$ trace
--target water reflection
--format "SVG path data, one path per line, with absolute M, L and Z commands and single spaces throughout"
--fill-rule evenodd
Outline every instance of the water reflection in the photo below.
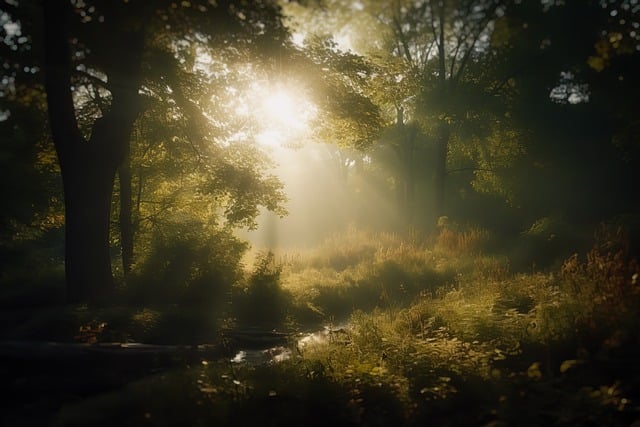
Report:
M 279 346 L 266 349 L 246 349 L 238 351 L 231 360 L 232 363 L 245 363 L 253 365 L 257 365 L 269 363 L 278 363 L 289 359 L 292 355 L 291 349 L 283 346 Z
M 331 341 L 345 339 L 346 333 L 346 325 L 339 327 L 325 327 L 321 330 L 302 334 L 291 346 L 275 346 L 267 348 L 249 349 L 245 348 L 238 351 L 230 361 L 233 363 L 245 363 L 251 365 L 257 365 L 273 363 L 280 363 L 293 357 L 292 347 L 298 351 L 303 350 L 310 346 L 323 344 Z

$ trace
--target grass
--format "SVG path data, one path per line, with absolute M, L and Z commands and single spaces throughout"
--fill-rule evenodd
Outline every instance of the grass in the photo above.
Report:
M 397 234 L 389 233 L 369 234 L 357 229 L 349 229 L 347 233 L 329 239 L 312 253 L 283 257 L 282 287 L 291 293 L 300 312 L 304 314 L 306 306 L 309 319 L 320 317 L 326 319 L 331 318 L 346 319 L 353 310 L 370 310 L 376 307 L 391 307 L 398 304 L 407 304 L 421 293 L 434 292 L 439 288 L 453 282 L 455 273 L 440 263 L 435 252 L 420 244 L 417 239 L 406 240 Z
M 584 256 L 572 255 L 556 270 L 528 274 L 509 273 L 509 257 L 483 254 L 477 247 L 489 238 L 485 232 L 444 229 L 430 248 L 408 243 L 392 235 L 368 236 L 380 246 L 366 240 L 361 244 L 368 252 L 357 246 L 364 239 L 347 237 L 339 252 L 341 261 L 351 253 L 353 263 L 341 268 L 329 262 L 332 242 L 310 258 L 306 265 L 299 260 L 283 280 L 301 300 L 307 299 L 302 282 L 310 283 L 316 293 L 311 296 L 325 311 L 333 308 L 328 304 L 322 305 L 321 295 L 362 295 L 364 286 L 370 296 L 368 305 L 353 306 L 347 335 L 336 341 L 323 342 L 304 349 L 303 358 L 317 364 L 337 383 L 346 384 L 359 392 L 369 387 L 377 387 L 394 397 L 393 407 L 402 406 L 402 416 L 396 422 L 420 425 L 420 421 L 435 419 L 444 425 L 490 424 L 494 425 L 589 424 L 626 425 L 638 417 L 638 368 L 631 362 L 637 354 L 640 292 L 638 285 L 638 265 L 611 236 L 600 237 L 593 249 Z M 452 411 L 461 401 L 472 407 L 467 415 L 457 420 Z M 407 292 L 399 295 L 400 283 Z
M 235 365 L 226 360 L 207 360 L 129 382 L 122 388 L 95 394 L 81 401 L 63 399 L 51 414 L 57 425 L 215 424 L 220 425 L 377 425 L 630 425 L 640 418 L 640 369 L 637 365 L 640 345 L 640 268 L 616 234 L 602 230 L 590 252 L 552 263 L 560 267 L 531 273 L 511 272 L 509 254 L 488 253 L 486 248 L 496 247 L 489 232 L 443 224 L 439 235 L 431 239 L 387 233 L 370 233 L 354 229 L 329 239 L 314 251 L 279 255 L 263 254 L 246 278 L 231 290 L 230 322 L 242 325 L 262 324 L 292 331 L 326 323 L 337 328 L 326 339 L 300 346 L 292 340 L 293 357 L 283 362 L 259 366 Z M 105 340 L 118 331 L 125 336 L 153 340 L 163 336 L 179 340 L 181 331 L 190 337 L 182 341 L 201 339 L 206 330 L 214 340 L 219 323 L 210 313 L 179 307 L 140 307 L 136 309 L 109 308 L 97 312 L 81 308 L 28 321 L 14 331 L 14 336 L 27 335 L 60 322 L 60 333 L 84 335 L 83 340 Z M 71 331 L 73 324 L 86 327 L 83 332 Z

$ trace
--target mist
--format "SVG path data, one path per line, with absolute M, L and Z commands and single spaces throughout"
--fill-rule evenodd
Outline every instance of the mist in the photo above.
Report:
M 278 145 L 264 149 L 277 165 L 270 171 L 283 183 L 287 201 L 284 205 L 288 213 L 284 218 L 263 210 L 257 221 L 257 230 L 239 232 L 239 235 L 248 239 L 255 251 L 272 250 L 282 252 L 313 248 L 328 237 L 345 231 L 351 226 L 384 230 L 394 230 L 398 226 L 401 216 L 398 212 L 390 190 L 382 186 L 377 187 L 365 173 L 363 164 L 366 160 L 366 153 L 321 143 L 309 142 L 295 147 Z
M 0 7 L 0 376 L 3 392 L 0 425 L 24 426 L 427 426 L 640 426 L 640 132 L 640 4 L 635 0 L 460 0 L 186 1 L 6 0 Z

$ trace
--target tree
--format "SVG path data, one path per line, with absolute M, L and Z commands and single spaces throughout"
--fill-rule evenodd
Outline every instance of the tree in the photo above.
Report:
M 375 81 L 371 96 L 386 114 L 386 129 L 380 140 L 382 150 L 387 147 L 391 148 L 398 164 L 395 173 L 396 180 L 395 188 L 398 207 L 407 225 L 412 225 L 414 212 L 416 208 L 415 204 L 417 173 L 419 165 L 418 159 L 423 156 L 420 151 L 425 149 L 426 141 L 425 136 L 416 120 L 416 111 L 415 106 L 416 94 L 420 89 L 415 67 L 406 59 L 378 53 L 376 60 L 377 71 L 375 75 Z
M 313 138 L 319 142 L 336 144 L 340 146 L 362 150 L 370 146 L 378 137 L 381 126 L 380 112 L 378 106 L 368 97 L 370 82 L 374 68 L 370 61 L 357 54 L 342 51 L 334 41 L 325 37 L 310 35 L 306 44 L 299 52 L 291 71 L 301 77 L 309 90 L 309 97 L 317 108 L 317 115 L 313 124 L 314 132 Z
M 66 226 L 66 270 L 69 301 L 94 300 L 107 295 L 113 288 L 109 250 L 109 231 L 112 190 L 116 172 L 126 158 L 132 131 L 136 121 L 145 109 L 145 97 L 149 96 L 147 82 L 155 81 L 165 85 L 179 97 L 181 90 L 164 72 L 167 68 L 155 68 L 154 59 L 162 58 L 171 67 L 178 59 L 174 52 L 182 45 L 192 46 L 198 43 L 223 43 L 243 52 L 261 50 L 268 55 L 274 40 L 281 40 L 285 32 L 279 21 L 278 9 L 271 3 L 246 4 L 239 2 L 183 2 L 179 5 L 171 2 L 80 2 L 72 4 L 65 1 L 53 2 L 45 1 L 42 5 L 44 30 L 41 44 L 44 51 L 45 86 L 52 134 L 61 169 L 65 198 Z M 73 88 L 77 71 L 92 82 L 108 105 L 98 117 L 94 117 L 86 135 L 79 124 L 77 102 L 82 93 Z M 181 107 L 188 110 L 190 102 L 185 102 Z
M 46 101 L 42 91 L 21 80 L 4 88 L 6 92 L 0 95 L 0 109 L 8 113 L 6 118 L 0 121 L 0 198 L 3 202 L 0 218 L 0 268 L 3 272 L 1 280 L 23 277 L 33 270 L 33 266 L 37 265 L 39 270 L 43 271 L 59 262 L 62 256 L 62 247 L 55 242 L 59 236 L 63 221 L 62 192 L 56 155 L 48 139 L 48 130 L 46 116 Z
M 633 162 L 637 162 L 637 153 L 632 148 L 638 132 L 634 129 L 637 86 L 630 77 L 638 67 L 638 38 L 633 26 L 640 9 L 625 1 L 604 3 L 597 1 L 568 1 L 556 4 L 523 3 L 509 7 L 496 32 L 501 33 L 504 82 L 513 92 L 511 114 L 520 126 L 527 129 L 527 163 L 517 170 L 512 179 L 520 187 L 518 204 L 536 218 L 554 211 L 574 223 L 593 223 L 616 214 L 634 209 Z M 577 22 L 568 33 L 565 24 L 569 19 Z
M 113 97 L 110 111 L 95 121 L 91 135 L 87 141 L 81 133 L 75 115 L 71 77 L 70 21 L 73 12 L 69 3 L 43 2 L 44 18 L 45 84 L 52 135 L 60 163 L 65 195 L 65 266 L 69 301 L 74 302 L 101 297 L 113 289 L 109 248 L 109 236 L 111 197 L 115 173 L 124 159 L 132 127 L 140 112 L 140 101 L 137 91 L 141 81 L 140 64 L 144 47 L 143 32 L 132 28 L 127 28 L 112 39 L 114 50 L 121 52 L 121 60 L 112 62 L 107 72 Z M 106 21 L 112 25 L 117 16 L 107 16 Z
M 483 1 L 475 0 L 459 1 L 431 0 L 416 2 L 397 2 L 386 20 L 393 33 L 393 54 L 404 58 L 418 74 L 421 81 L 418 105 L 423 125 L 432 136 L 435 144 L 433 167 L 434 193 L 434 214 L 436 218 L 443 214 L 448 159 L 452 134 L 468 115 L 470 109 L 468 104 L 469 91 L 476 91 L 474 83 L 478 81 L 477 76 L 470 73 L 473 64 L 483 60 L 489 53 L 489 42 L 495 19 L 504 12 L 504 2 L 492 0 Z
M 500 76 L 488 72 L 496 61 L 491 48 L 491 40 L 496 20 L 502 16 L 510 2 L 497 0 L 437 0 L 378 2 L 370 1 L 360 2 L 356 7 L 351 1 L 334 0 L 321 10 L 330 17 L 319 25 L 320 31 L 328 31 L 326 26 L 333 26 L 333 33 L 342 39 L 347 38 L 351 47 L 378 65 L 373 91 L 368 94 L 385 113 L 385 125 L 388 129 L 380 140 L 382 144 L 392 147 L 403 172 L 396 176 L 402 208 L 409 211 L 415 203 L 416 171 L 420 166 L 432 168 L 433 195 L 431 223 L 444 212 L 445 181 L 450 171 L 450 149 L 452 143 L 477 144 L 486 135 L 493 124 L 506 121 L 503 107 L 498 100 L 502 88 L 495 84 Z M 489 169 L 476 164 L 474 170 Z
M 640 15 L 640 4 L 626 0 L 618 0 L 604 5 L 600 4 L 600 30 L 586 63 L 589 67 L 583 75 L 589 89 L 589 101 L 602 105 L 603 116 L 611 128 L 611 140 L 623 164 L 617 164 L 612 169 L 622 176 L 614 186 L 627 210 L 637 212 L 640 207 L 638 188 L 634 183 L 634 175 L 640 165 L 640 121 L 637 112 L 640 108 L 640 87 L 633 76 L 637 75 L 640 70 L 640 32 L 638 31 Z

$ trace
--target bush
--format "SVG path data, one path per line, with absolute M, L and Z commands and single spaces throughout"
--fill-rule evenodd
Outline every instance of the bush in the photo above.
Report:
M 638 320 L 640 301 L 640 288 L 638 284 L 640 269 L 637 260 L 629 255 L 627 244 L 621 238 L 624 234 L 618 231 L 612 234 L 610 230 L 603 228 L 597 233 L 595 246 L 588 252 L 584 261 L 576 254 L 567 259 L 560 270 L 560 278 L 563 289 L 569 299 L 578 306 L 573 316 L 574 327 L 583 331 L 583 339 L 596 345 L 614 346 L 619 345 L 617 335 L 635 330 L 640 324 Z
M 435 242 L 438 249 L 456 253 L 476 253 L 481 252 L 488 247 L 490 240 L 490 234 L 487 230 L 473 226 L 462 227 L 451 221 L 446 216 L 439 218 L 438 223 L 439 231 L 436 237 Z
M 281 325 L 284 321 L 291 305 L 291 296 L 281 288 L 280 277 L 282 267 L 275 260 L 273 252 L 267 252 L 259 257 L 254 271 L 249 278 L 246 286 L 235 286 L 232 304 L 232 313 L 241 326 L 258 326 L 270 329 Z
M 64 304 L 66 297 L 64 270 L 63 237 L 60 229 L 56 228 L 32 238 L 19 238 L 10 241 L 0 242 L 0 308 L 36 307 L 53 306 Z
M 211 229 L 198 222 L 193 221 L 182 224 L 176 224 L 163 233 L 157 232 L 152 239 L 150 249 L 135 266 L 124 292 L 125 299 L 137 304 L 175 304 L 221 308 L 221 304 L 229 300 L 228 296 L 232 285 L 238 282 L 242 276 L 241 257 L 247 247 L 246 243 L 240 241 L 227 230 Z
M 544 217 L 537 220 L 526 230 L 520 235 L 511 252 L 512 266 L 519 271 L 530 271 L 532 267 L 536 269 L 551 269 L 558 268 L 566 258 L 576 251 L 588 250 L 590 240 L 588 234 L 558 217 Z

